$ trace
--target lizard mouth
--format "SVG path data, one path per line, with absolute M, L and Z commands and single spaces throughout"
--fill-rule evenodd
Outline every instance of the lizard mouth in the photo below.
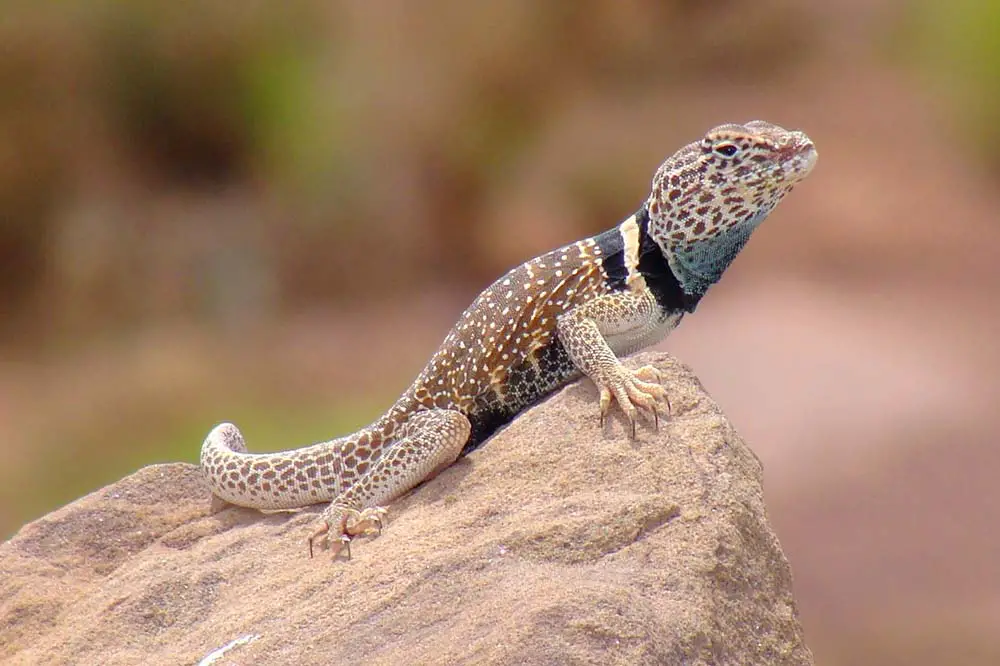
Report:
M 782 160 L 799 178 L 803 178 L 811 172 L 818 159 L 818 153 L 813 143 L 804 133 L 797 132 L 793 135 L 796 139 L 780 149 Z

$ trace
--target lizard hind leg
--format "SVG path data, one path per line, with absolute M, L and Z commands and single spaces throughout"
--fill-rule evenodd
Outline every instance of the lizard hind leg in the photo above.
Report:
M 334 558 L 346 546 L 349 554 L 350 539 L 377 528 L 380 533 L 386 509 L 383 505 L 399 497 L 424 481 L 428 480 L 450 465 L 457 459 L 469 437 L 471 425 L 466 416 L 457 411 L 434 409 L 415 413 L 409 417 L 398 440 L 388 448 L 364 475 L 331 502 L 321 515 L 319 524 L 309 538 L 310 555 L 317 540 L 325 540 Z

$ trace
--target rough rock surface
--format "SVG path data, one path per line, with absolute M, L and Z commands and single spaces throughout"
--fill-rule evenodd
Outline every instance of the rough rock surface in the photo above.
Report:
M 622 421 L 613 419 L 602 436 L 597 425 L 597 394 L 590 381 L 578 382 L 523 415 L 479 450 L 393 505 L 383 535 L 354 541 L 352 559 L 308 558 L 305 541 L 318 509 L 267 514 L 235 507 L 210 515 L 207 488 L 193 464 L 153 465 L 28 525 L 0 548 L 0 662 L 15 664 L 223 664 L 812 664 L 792 600 L 790 568 L 766 519 L 759 462 L 688 369 L 663 353 L 633 357 L 629 365 L 653 362 L 667 373 L 674 414 L 658 431 L 643 426 L 636 442 L 628 441 Z M 243 638 L 214 662 L 211 652 Z

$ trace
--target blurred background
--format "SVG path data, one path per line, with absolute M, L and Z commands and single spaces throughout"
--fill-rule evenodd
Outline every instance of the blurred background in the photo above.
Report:
M 0 534 L 151 462 L 195 461 L 204 433 L 221 419 L 239 422 L 257 451 L 321 440 L 366 423 L 407 386 L 472 297 L 503 271 L 545 250 L 612 226 L 637 208 L 661 159 L 718 123 L 760 118 L 809 132 L 822 155 L 816 171 L 776 212 L 691 318 L 662 346 L 691 365 L 765 464 L 767 506 L 793 570 L 807 640 L 822 664 L 1000 664 L 1000 451 L 999 447 L 1000 333 L 1000 3 L 977 0 L 711 0 L 341 2 L 328 0 L 171 2 L 79 0 L 56 3 L 3 0 L 0 23 Z

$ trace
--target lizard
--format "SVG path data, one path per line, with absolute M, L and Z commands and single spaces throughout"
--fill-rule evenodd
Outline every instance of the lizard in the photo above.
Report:
M 668 395 L 658 371 L 650 365 L 631 371 L 618 359 L 663 340 L 696 306 L 745 245 L 754 230 L 815 165 L 818 153 L 807 134 L 759 120 L 719 125 L 666 159 L 654 174 L 649 195 L 636 212 L 611 229 L 538 256 L 509 271 L 482 292 L 464 312 L 414 382 L 380 418 L 355 433 L 305 447 L 272 453 L 250 453 L 237 426 L 224 422 L 211 429 L 201 448 L 200 464 L 216 502 L 260 509 L 290 509 L 328 502 L 308 540 L 311 558 L 315 541 L 325 542 L 334 557 L 356 536 L 381 528 L 386 505 L 474 450 L 517 415 L 566 384 L 585 375 L 598 387 L 601 427 L 614 402 L 623 411 L 634 440 L 640 414 L 658 423 L 661 408 L 669 409 Z

